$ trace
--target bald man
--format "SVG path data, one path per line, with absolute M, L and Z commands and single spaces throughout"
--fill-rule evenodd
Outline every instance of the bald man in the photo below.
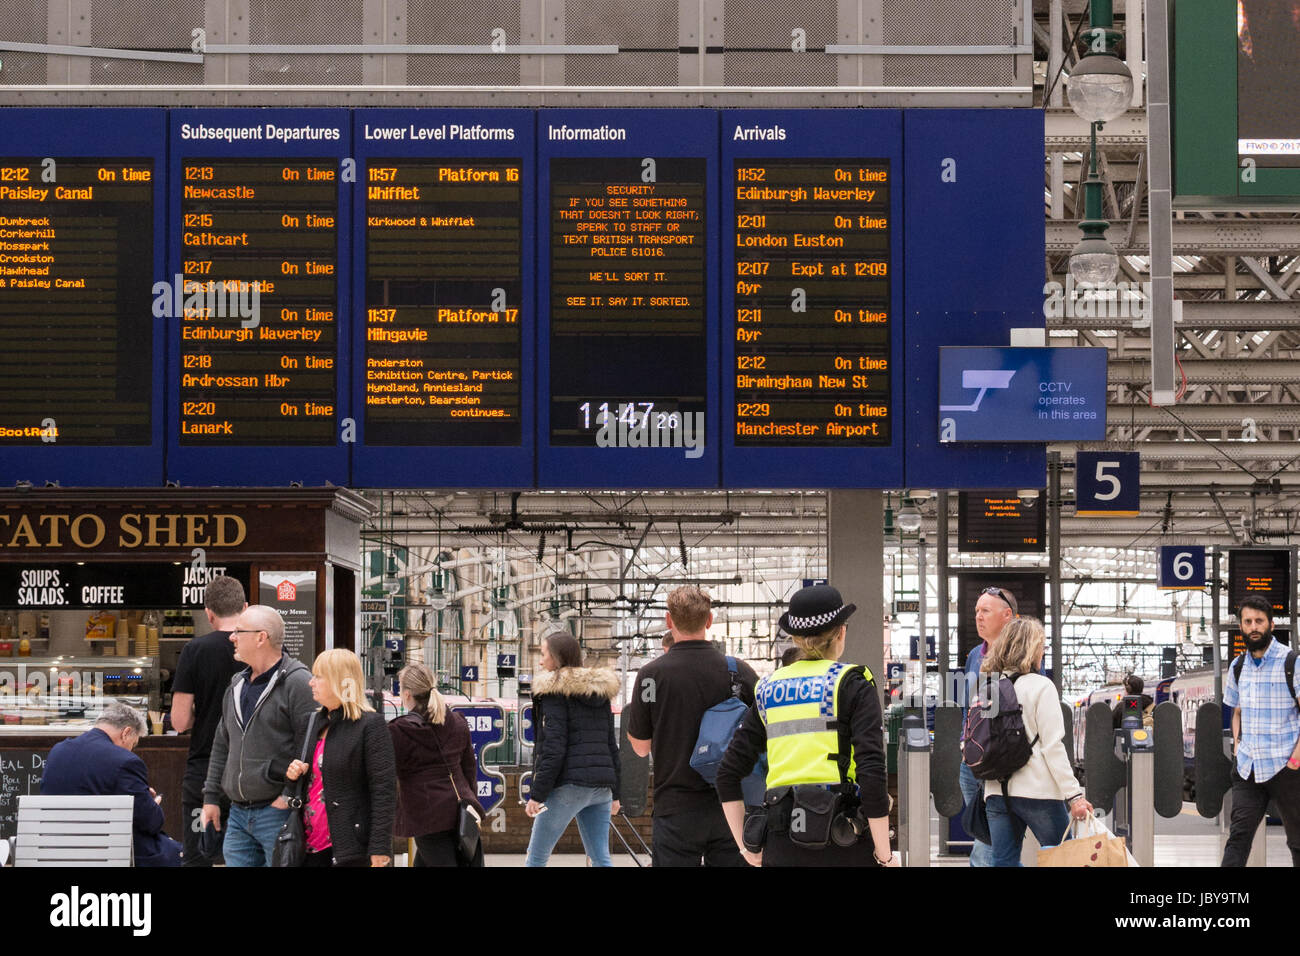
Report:
M 289 802 L 295 795 L 296 785 L 287 781 L 285 774 L 290 763 L 299 756 L 311 713 L 316 707 L 309 684 L 311 673 L 305 665 L 283 652 L 284 624 L 277 610 L 255 604 L 244 609 L 235 620 L 230 636 L 236 660 L 245 666 L 233 677 L 222 701 L 222 715 L 213 744 L 204 790 L 203 827 L 211 823 L 220 830 L 220 799 L 223 793 L 231 803 L 222 853 L 228 867 L 270 866 L 276 836 L 291 811 Z

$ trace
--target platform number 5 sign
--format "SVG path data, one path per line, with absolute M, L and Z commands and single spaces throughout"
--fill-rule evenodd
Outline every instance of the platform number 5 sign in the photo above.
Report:
M 1076 456 L 1076 515 L 1081 516 L 1121 516 L 1132 517 L 1140 514 L 1140 458 L 1137 452 L 1080 452 Z

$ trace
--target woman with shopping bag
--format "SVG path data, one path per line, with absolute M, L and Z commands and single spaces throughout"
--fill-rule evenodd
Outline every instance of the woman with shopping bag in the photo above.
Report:
M 1027 737 L 1033 744 L 1029 760 L 1006 780 L 1005 792 L 1001 781 L 986 779 L 984 795 L 995 866 L 1019 866 L 1025 830 L 1028 826 L 1043 847 L 1059 843 L 1071 817 L 1082 821 L 1094 812 L 1072 772 L 1064 743 L 1064 725 L 1059 696 L 1052 682 L 1038 673 L 1046 646 L 1041 622 L 1028 616 L 1010 620 L 983 662 L 981 671 L 995 678 L 1005 677 L 1012 680 Z

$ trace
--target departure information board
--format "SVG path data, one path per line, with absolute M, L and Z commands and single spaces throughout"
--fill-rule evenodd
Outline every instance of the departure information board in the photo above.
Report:
M 359 485 L 530 486 L 534 481 L 535 416 L 534 161 L 534 114 L 528 110 L 367 110 L 353 123 L 353 150 L 363 188 L 355 189 L 354 274 L 353 405 L 359 412 L 359 437 L 352 463 L 353 481 Z
M 60 442 L 78 445 L 147 445 L 152 441 L 151 394 L 153 339 L 151 310 L 152 260 L 137 249 L 152 249 L 155 168 L 152 159 L 71 159 L 63 157 L 0 157 L 0 445 L 36 445 Z M 31 377 L 39 369 L 39 384 Z
M 183 164 L 181 202 L 184 302 L 204 300 L 202 305 L 183 305 L 180 363 L 180 442 L 184 445 L 322 445 L 336 442 L 338 337 L 337 283 L 339 271 L 337 170 L 331 158 L 288 161 L 191 157 Z
M 1030 158 L 1042 151 L 1042 115 L 1016 110 L 423 109 L 39 109 L 0 112 L 0 212 L 0 423 L 0 482 L 100 486 L 324 484 L 365 487 L 630 488 L 1038 487 L 1043 450 L 999 445 L 971 455 L 937 441 L 939 347 L 984 346 L 1041 317 L 1041 285 L 1032 274 L 1044 237 L 1028 226 L 1040 199 Z M 956 231 L 984 240 L 938 273 L 904 266 L 938 261 Z
M 1046 507 L 1038 502 L 1025 502 L 1013 491 L 1001 492 L 961 492 L 959 496 L 958 527 L 958 550 L 962 552 L 1044 552 L 1046 548 Z
M 1292 569 L 1292 553 L 1290 549 L 1233 549 L 1228 552 L 1228 575 L 1230 613 L 1239 614 L 1240 602 L 1249 597 L 1261 598 L 1269 603 L 1275 616 L 1290 617 L 1293 600 Z
M 155 486 L 161 483 L 163 466 L 164 323 L 157 316 L 153 284 L 165 270 L 166 112 L 154 109 L 9 109 L 0 111 L 0 371 L 0 484 L 60 482 L 64 486 Z
M 889 445 L 891 440 L 890 327 L 889 163 L 881 160 L 737 159 L 734 164 L 735 217 L 734 313 L 736 445 Z
M 736 111 L 723 113 L 725 293 L 723 302 L 725 481 L 797 483 L 806 480 L 794 464 L 814 462 L 849 486 L 871 475 L 901 474 L 901 455 L 897 452 L 895 359 L 898 346 L 894 266 L 901 229 L 898 212 L 901 131 L 897 112 L 863 116 L 857 111 L 819 111 L 815 114 L 780 111 Z M 845 153 L 846 144 L 870 152 Z
M 548 386 L 545 435 L 550 448 L 586 449 L 591 455 L 542 455 L 542 475 L 553 474 L 557 483 L 598 481 L 599 470 L 684 486 L 717 483 L 717 457 L 710 389 L 716 378 L 716 303 L 711 295 L 711 247 L 716 228 L 712 180 L 716 150 L 716 115 L 691 111 L 616 110 L 544 111 L 538 120 L 539 152 L 545 171 L 544 303 Z M 571 462 L 572 469 L 551 470 L 548 461 Z
M 255 471 L 296 481 L 336 474 L 345 482 L 348 477 L 340 402 L 346 398 L 347 352 L 340 352 L 349 272 L 343 239 L 350 236 L 351 217 L 342 199 L 344 170 L 354 179 L 356 169 L 340 159 L 350 151 L 351 125 L 346 110 L 180 110 L 172 112 L 172 248 L 176 302 L 175 401 L 170 429 L 178 446 L 168 457 L 169 472 L 184 482 L 210 482 Z M 273 451 L 293 447 L 291 456 Z
M 522 185 L 520 160 L 476 159 L 444 161 L 379 159 L 368 165 L 366 178 L 365 391 L 366 440 L 370 444 L 411 445 L 518 445 L 521 437 Z

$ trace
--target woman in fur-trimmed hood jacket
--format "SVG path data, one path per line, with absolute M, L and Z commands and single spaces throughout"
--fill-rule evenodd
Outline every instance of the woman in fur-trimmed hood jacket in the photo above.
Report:
M 525 865 L 542 867 L 570 821 L 576 818 L 586 851 L 594 866 L 611 866 L 608 831 L 610 815 L 619 811 L 620 763 L 611 702 L 619 694 L 619 681 L 613 670 L 583 667 L 580 645 L 568 631 L 554 631 L 542 639 L 541 674 L 533 683 L 534 724 L 535 728 L 534 769 L 526 812 L 535 819 Z

